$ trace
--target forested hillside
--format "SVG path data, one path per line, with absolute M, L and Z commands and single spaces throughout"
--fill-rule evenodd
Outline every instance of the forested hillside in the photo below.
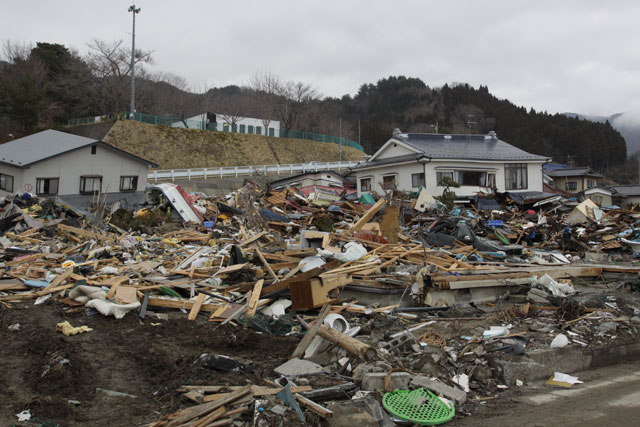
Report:
M 598 123 L 545 112 L 537 112 L 493 96 L 485 86 L 475 88 L 465 84 L 453 84 L 433 89 L 418 78 L 394 76 L 361 86 L 354 96 L 322 97 L 311 82 L 290 81 L 267 72 L 255 72 L 250 81 L 219 88 L 190 83 L 179 76 L 161 72 L 151 73 L 146 68 L 152 61 L 151 52 L 136 51 L 136 105 L 139 112 L 185 118 L 206 112 L 222 114 L 230 126 L 245 116 L 278 120 L 284 130 L 296 129 L 345 137 L 360 142 L 369 155 L 386 142 L 395 127 L 407 132 L 474 133 L 485 133 L 494 129 L 500 138 L 533 153 L 549 156 L 563 163 L 572 155 L 575 163 L 603 171 L 624 168 L 627 152 L 624 139 L 608 122 Z M 89 44 L 89 53 L 83 56 L 63 45 L 39 42 L 34 46 L 18 46 L 5 43 L 0 73 L 0 143 L 41 129 L 65 124 L 69 119 L 120 112 L 129 109 L 130 53 L 124 43 L 93 40 Z

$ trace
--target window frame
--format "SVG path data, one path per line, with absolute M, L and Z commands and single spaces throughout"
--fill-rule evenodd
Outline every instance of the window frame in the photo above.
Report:
M 96 155 L 97 153 L 97 145 L 92 145 L 91 148 L 91 155 Z
M 89 194 L 93 195 L 98 194 L 102 192 L 102 184 L 103 176 L 99 175 L 84 175 L 80 177 L 80 181 L 79 194 Z M 99 179 L 100 187 L 98 190 L 90 189 L 92 190 L 86 190 L 86 184 L 87 180 L 92 180 L 92 184 L 91 186 L 93 189 L 93 180 Z
M 505 163 L 504 167 L 505 191 L 513 190 L 524 190 L 528 189 L 528 163 Z M 513 184 L 514 180 L 511 178 L 515 178 L 515 185 Z M 517 177 L 519 171 L 521 175 Z M 521 181 L 519 185 L 518 183 L 519 179 Z M 515 176 L 511 177 L 512 174 L 515 174 Z
M 426 187 L 425 173 L 423 172 L 420 172 L 416 173 L 412 173 L 411 176 L 412 184 L 412 188 Z M 417 186 L 416 183 L 416 179 L 417 181 Z
M 382 185 L 382 189 L 385 190 L 395 190 L 397 187 L 397 174 L 388 174 L 382 176 L 382 181 L 383 179 Z M 385 182 L 385 180 L 390 178 L 394 179 L 393 180 L 392 186 Z
M 447 176 L 453 180 L 454 180 L 454 171 L 437 171 L 436 174 L 436 185 L 443 187 L 440 183 L 442 179 L 446 176 Z
M 59 177 L 45 177 L 43 178 L 36 178 L 36 195 L 41 196 L 57 195 L 59 191 L 59 183 L 60 181 Z M 54 192 L 40 192 L 40 183 L 45 181 L 56 181 L 56 191 Z M 49 182 L 49 186 L 50 188 L 50 184 Z
M 368 192 L 372 191 L 372 177 L 363 177 L 359 179 L 360 183 L 360 191 L 363 192 Z M 365 189 L 365 187 L 362 183 L 366 181 L 367 185 Z
M 566 181 L 565 186 L 566 190 L 571 191 L 577 191 L 577 181 Z
M 0 173 L 0 190 L 7 191 L 5 192 L 13 193 L 15 179 L 13 175 L 6 174 L 2 173 Z M 12 179 L 11 180 L 11 184 L 10 189 L 6 186 L 6 178 L 5 179 L 5 183 L 3 186 L 2 182 L 2 178 L 5 177 Z
M 119 191 L 122 192 L 133 192 L 137 191 L 138 180 L 139 176 L 129 175 L 125 175 L 127 176 L 120 176 L 120 184 Z M 132 178 L 132 188 L 127 188 L 125 189 L 123 184 L 125 179 L 127 179 L 128 178 Z

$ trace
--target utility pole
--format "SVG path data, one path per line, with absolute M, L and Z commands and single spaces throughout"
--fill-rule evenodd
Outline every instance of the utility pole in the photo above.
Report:
M 133 18 L 132 44 L 131 55 L 131 89 L 130 112 L 130 118 L 134 118 L 135 108 L 135 16 L 140 12 L 141 8 L 136 8 L 134 4 L 128 8 L 128 12 L 132 12 Z
M 339 161 L 341 164 L 342 158 L 342 121 L 340 117 L 339 122 Z

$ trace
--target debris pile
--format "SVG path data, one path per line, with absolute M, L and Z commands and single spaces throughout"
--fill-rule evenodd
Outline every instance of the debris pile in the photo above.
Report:
M 467 414 L 473 404 L 495 398 L 503 391 L 550 373 L 541 368 L 535 374 L 514 368 L 537 353 L 565 347 L 588 348 L 635 340 L 640 322 L 639 281 L 640 211 L 616 209 L 604 210 L 587 200 L 579 204 L 556 196 L 521 197 L 511 194 L 479 198 L 449 210 L 422 189 L 418 194 L 392 192 L 376 201 L 368 194 L 359 199 L 353 192 L 309 188 L 269 191 L 249 182 L 232 194 L 217 198 L 187 193 L 171 183 L 153 186 L 149 204 L 138 210 L 116 209 L 86 216 L 52 201 L 24 195 L 4 200 L 0 220 L 2 250 L 0 304 L 7 310 L 22 304 L 58 304 L 65 313 L 111 316 L 116 323 L 126 316 L 137 316 L 140 322 L 170 322 L 178 315 L 206 329 L 233 325 L 259 334 L 299 337 L 298 346 L 275 370 L 263 371 L 260 354 L 240 359 L 211 348 L 210 352 L 188 356 L 199 369 L 237 374 L 219 383 L 201 383 L 196 376 L 173 391 L 182 404 L 179 410 L 157 416 L 154 426 L 204 425 L 293 425 L 324 422 L 336 417 L 361 425 L 389 425 L 392 420 L 434 424 Z M 73 340 L 94 332 L 75 321 L 52 327 Z

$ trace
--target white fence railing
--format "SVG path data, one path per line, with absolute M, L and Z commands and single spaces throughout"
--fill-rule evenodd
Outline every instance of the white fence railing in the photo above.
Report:
M 169 180 L 174 181 L 177 179 L 205 179 L 224 178 L 245 176 L 274 175 L 313 172 L 328 170 L 337 170 L 338 172 L 353 167 L 359 163 L 356 161 L 344 161 L 342 162 L 319 162 L 279 165 L 245 166 L 239 166 L 212 168 L 186 169 L 156 170 L 151 171 L 148 175 L 149 182 L 156 182 L 159 180 Z

